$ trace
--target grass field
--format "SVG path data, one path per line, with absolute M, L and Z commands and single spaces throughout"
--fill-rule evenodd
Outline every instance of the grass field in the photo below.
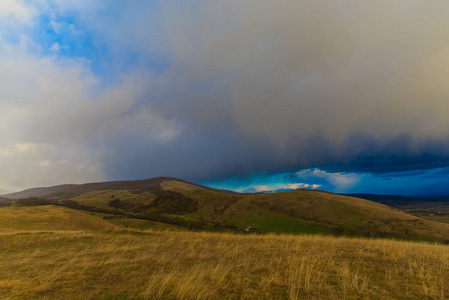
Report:
M 225 221 L 232 225 L 242 228 L 250 226 L 266 232 L 308 234 L 333 234 L 351 236 L 357 236 L 386 237 L 404 239 L 428 240 L 449 242 L 449 226 L 440 222 L 425 220 L 403 212 L 397 209 L 367 200 L 318 191 L 295 191 L 279 193 L 246 195 L 246 196 L 218 193 L 205 190 L 182 191 L 185 195 L 197 201 L 199 209 L 189 215 L 196 217 Z
M 187 229 L 186 228 L 174 225 L 157 222 L 148 220 L 144 220 L 132 218 L 115 218 L 110 220 L 108 220 L 112 223 L 117 225 L 126 227 L 132 229 L 136 229 L 143 230 L 147 229 L 164 230 L 173 230 L 184 231 Z
M 132 203 L 147 204 L 151 202 L 155 197 L 154 195 L 142 194 L 134 194 L 129 191 L 125 190 L 103 190 L 99 191 L 95 191 L 86 193 L 81 196 L 78 196 L 70 199 L 77 202 L 82 205 L 92 206 L 103 209 L 113 210 L 115 209 L 107 204 L 113 199 L 121 199 L 119 200 Z M 118 208 L 114 210 L 120 211 Z
M 39 206 L 21 207 L 17 206 L 5 207 L 0 207 L 0 232 L 6 230 L 64 230 L 97 230 L 119 228 L 116 225 L 99 217 L 80 211 L 68 208 L 49 205 L 44 206 Z
M 210 233 L 109 230 L 110 231 L 4 232 L 0 236 L 0 296 L 9 299 L 220 299 L 299 299 L 307 297 L 313 299 L 442 299 L 449 296 L 449 246 L 395 241 L 312 236 L 268 235 L 262 236 Z

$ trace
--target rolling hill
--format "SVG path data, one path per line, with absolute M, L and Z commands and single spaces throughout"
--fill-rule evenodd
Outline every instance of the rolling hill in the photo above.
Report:
M 1 198 L 8 199 L 18 199 L 32 197 L 39 197 L 44 196 L 73 186 L 75 185 L 68 184 L 64 185 L 61 185 L 49 187 L 40 187 L 28 189 L 19 192 L 6 194 L 1 196 Z
M 19 230 L 99 230 L 119 228 L 118 226 L 97 216 L 93 216 L 87 213 L 81 211 L 59 206 L 45 205 L 47 206 L 41 206 L 17 207 L 19 206 L 3 207 L 0 208 L 0 231 Z
M 61 186 L 47 189 L 48 193 L 42 195 L 43 189 L 31 189 L 26 191 L 28 195 L 48 198 L 48 204 L 61 205 L 88 211 L 102 212 L 167 223 L 194 229 L 241 231 L 259 233 L 267 232 L 310 233 L 356 236 L 385 237 L 449 241 L 449 225 L 423 219 L 382 204 L 363 199 L 313 190 L 300 190 L 269 194 L 240 194 L 228 191 L 217 190 L 171 177 L 159 177 L 145 180 L 108 182 Z M 16 193 L 14 197 L 26 194 Z
M 223 200 L 223 194 L 213 196 L 210 192 L 200 191 L 192 191 L 186 194 L 199 202 L 199 209 L 192 214 L 205 218 L 214 218 L 229 222 L 240 227 L 250 226 L 265 231 L 301 233 L 315 233 L 352 235 L 359 236 L 385 236 L 403 238 L 407 237 L 426 238 L 442 240 L 447 240 L 449 236 L 449 229 L 448 225 L 422 219 L 403 212 L 394 208 L 367 200 L 351 197 L 346 197 L 326 192 L 306 190 L 295 191 L 272 194 L 260 194 L 245 196 L 232 200 L 227 197 L 227 202 Z M 211 199 L 220 199 L 220 196 L 222 200 L 221 204 L 216 200 L 215 205 L 211 205 Z
M 170 177 L 156 177 L 151 179 L 127 181 L 119 181 L 101 182 L 81 184 L 68 184 L 49 187 L 41 187 L 28 189 L 19 192 L 2 195 L 1 197 L 11 199 L 18 199 L 30 197 L 42 197 L 60 199 L 70 198 L 90 192 L 102 190 L 127 190 L 137 194 L 148 192 L 152 192 L 160 189 L 162 184 L 171 184 L 169 182 L 176 182 L 176 189 L 204 189 L 230 194 L 240 194 L 232 191 L 221 190 L 199 185 L 179 179 Z

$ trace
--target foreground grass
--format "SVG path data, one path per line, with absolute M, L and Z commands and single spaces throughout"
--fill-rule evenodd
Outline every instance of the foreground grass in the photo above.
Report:
M 183 232 L 131 231 L 76 232 L 72 231 L 46 232 L 17 232 L 12 231 L 0 233 L 0 296 L 9 299 L 241 299 L 356 298 L 379 299 L 395 298 L 410 299 L 441 299 L 449 296 L 449 246 L 384 240 L 369 240 L 313 236 L 292 236 L 284 235 L 250 236 L 226 234 Z

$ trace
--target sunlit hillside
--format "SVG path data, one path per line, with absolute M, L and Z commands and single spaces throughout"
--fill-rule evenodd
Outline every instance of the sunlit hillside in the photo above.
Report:
M 83 212 L 63 207 L 59 207 L 48 205 L 46 206 L 14 207 L 0 207 L 0 231 L 11 230 L 90 230 L 97 230 L 118 228 L 118 226 L 99 217 Z
M 177 230 L 183 230 L 185 228 L 174 225 L 147 220 L 131 218 L 109 214 L 87 212 L 64 207 L 49 205 L 41 206 L 16 206 L 0 207 L 0 233 L 22 230 L 57 231 L 66 230 L 100 230 L 123 229 L 127 228 L 136 229 Z
M 339 235 L 366 237 L 380 237 L 449 242 L 449 224 L 426 220 L 382 204 L 358 198 L 345 196 L 321 191 L 299 190 L 289 192 L 265 194 L 239 194 L 231 191 L 217 190 L 173 178 L 160 177 L 145 180 L 91 183 L 80 185 L 70 185 L 28 190 L 10 195 L 10 197 L 18 197 L 22 195 L 30 195 L 35 190 L 40 196 L 45 190 L 49 192 L 38 199 L 13 200 L 12 205 L 31 205 L 54 204 L 94 213 L 105 213 L 160 222 L 184 227 L 190 229 L 216 231 L 241 231 L 248 227 L 257 232 Z
M 30 196 L 34 191 L 38 197 L 47 191 L 41 198 L 30 198 L 15 200 L 4 205 L 52 205 L 64 206 L 90 213 L 105 213 L 123 217 L 134 218 L 163 223 L 198 230 L 240 232 L 249 227 L 253 232 L 337 235 L 364 237 L 386 237 L 402 239 L 449 242 L 449 225 L 421 218 L 373 201 L 315 190 L 299 190 L 279 193 L 261 194 L 241 194 L 229 191 L 213 189 L 166 176 L 144 180 L 90 183 L 81 185 L 66 185 L 46 188 L 32 189 L 9 195 L 9 197 Z

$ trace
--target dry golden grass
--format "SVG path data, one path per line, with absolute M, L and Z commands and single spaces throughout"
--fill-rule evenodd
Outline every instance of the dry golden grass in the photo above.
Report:
M 92 191 L 72 198 L 70 199 L 80 204 L 83 205 L 95 207 L 112 211 L 117 210 L 112 207 L 108 205 L 109 201 L 115 199 L 136 204 L 149 204 L 155 199 L 155 195 L 147 193 L 141 194 L 134 194 L 127 190 L 100 190 L 96 191 Z
M 349 236 L 393 237 L 401 239 L 431 240 L 444 242 L 449 241 L 449 224 L 425 220 L 391 207 L 376 202 L 319 191 L 302 190 L 278 193 L 243 195 L 233 195 L 203 190 L 183 191 L 183 194 L 195 200 L 199 209 L 189 215 L 208 219 L 225 221 L 232 225 L 243 228 L 249 225 L 262 231 L 290 233 L 314 233 L 333 234 L 337 233 Z
M 100 217 L 89 214 L 81 211 L 59 206 L 45 205 L 47 206 L 35 206 L 21 207 L 17 206 L 3 207 L 0 208 L 0 231 L 19 230 L 97 230 L 118 228 L 119 227 L 107 221 Z
M 186 191 L 199 190 L 203 190 L 203 188 L 199 186 L 180 181 L 172 180 L 166 180 L 168 181 L 163 181 L 160 185 L 162 189 L 167 190 L 175 191 L 179 192 Z
M 226 299 L 359 299 L 442 299 L 449 296 L 449 246 L 384 240 L 368 240 L 330 237 L 277 235 L 254 236 L 208 233 L 140 231 L 62 232 L 4 232 L 0 236 L 0 295 L 7 299 Z
M 132 229 L 144 230 L 148 229 L 161 230 L 171 230 L 184 231 L 188 230 L 184 227 L 179 226 L 170 224 L 163 223 L 154 221 L 146 220 L 131 218 L 117 218 L 113 219 L 110 219 L 109 222 L 110 222 L 119 226 L 120 226 Z

